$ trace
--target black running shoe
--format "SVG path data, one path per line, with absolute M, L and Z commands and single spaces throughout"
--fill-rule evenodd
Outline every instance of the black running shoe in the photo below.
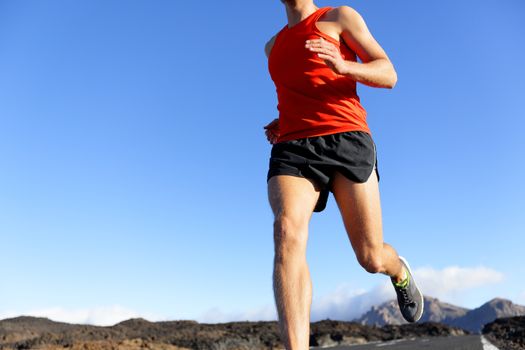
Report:
M 402 282 L 396 284 L 392 278 L 392 283 L 396 292 L 400 310 L 405 320 L 412 323 L 417 321 L 422 317 L 424 306 L 424 301 L 423 296 L 416 284 L 411 273 L 410 267 L 407 262 L 403 257 L 399 257 L 407 273 L 407 278 Z

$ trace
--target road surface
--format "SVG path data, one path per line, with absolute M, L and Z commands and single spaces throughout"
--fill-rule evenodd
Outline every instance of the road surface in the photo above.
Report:
M 433 350 L 499 350 L 479 335 L 470 335 L 468 336 L 444 337 L 434 337 L 413 339 L 397 340 L 379 343 L 371 343 L 363 345 L 343 346 L 324 348 L 322 349 L 337 350 L 402 350 L 416 350 L 420 349 Z M 317 350 L 323 348 L 311 348 Z

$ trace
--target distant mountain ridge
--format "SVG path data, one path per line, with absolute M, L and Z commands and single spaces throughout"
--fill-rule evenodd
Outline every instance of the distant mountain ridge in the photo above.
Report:
M 425 309 L 422 317 L 419 322 L 435 322 L 442 323 L 447 325 L 461 328 L 474 333 L 480 333 L 484 325 L 493 321 L 499 318 L 518 316 L 525 316 L 525 306 L 515 304 L 509 300 L 496 298 L 472 310 L 442 302 L 435 298 L 425 296 Z M 403 318 L 399 310 L 396 300 L 392 300 L 374 307 L 354 321 L 366 325 L 380 326 L 389 325 L 400 325 L 408 323 Z
M 469 331 L 478 333 L 482 330 L 483 326 L 499 318 L 505 318 L 519 316 L 525 316 L 525 306 L 515 304 L 509 300 L 499 298 L 495 298 L 479 307 L 470 311 L 462 317 L 457 319 L 448 325 L 459 327 Z

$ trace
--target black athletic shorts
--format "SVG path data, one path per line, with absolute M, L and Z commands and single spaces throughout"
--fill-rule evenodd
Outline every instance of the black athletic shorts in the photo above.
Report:
M 370 134 L 363 131 L 351 131 L 321 136 L 305 138 L 277 143 L 272 147 L 267 180 L 276 175 L 290 175 L 311 179 L 317 186 L 321 193 L 314 210 L 319 213 L 325 209 L 335 171 L 338 171 L 350 180 L 360 183 L 366 182 L 374 169 L 379 181 L 379 173 L 377 167 L 377 157 L 376 146 Z

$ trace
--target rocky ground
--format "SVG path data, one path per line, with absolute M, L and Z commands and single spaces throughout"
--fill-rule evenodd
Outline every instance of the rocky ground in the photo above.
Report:
M 493 322 L 486 325 L 483 329 L 483 333 L 487 339 L 488 339 L 501 350 L 521 350 L 525 349 L 525 316 L 520 317 L 514 317 L 497 319 Z
M 217 324 L 202 324 L 192 321 L 151 322 L 141 319 L 132 319 L 110 327 L 103 327 L 84 325 L 75 325 L 51 321 L 43 318 L 19 317 L 0 321 L 0 349 L 43 349 L 102 350 L 117 349 L 121 350 L 150 349 L 180 350 L 189 349 L 215 350 L 232 349 L 284 349 L 279 337 L 276 322 L 237 322 Z M 311 346 L 328 346 L 358 344 L 374 341 L 381 341 L 420 336 L 435 336 L 464 335 L 466 331 L 435 323 L 427 323 L 412 325 L 373 327 L 350 322 L 325 320 L 311 324 Z

